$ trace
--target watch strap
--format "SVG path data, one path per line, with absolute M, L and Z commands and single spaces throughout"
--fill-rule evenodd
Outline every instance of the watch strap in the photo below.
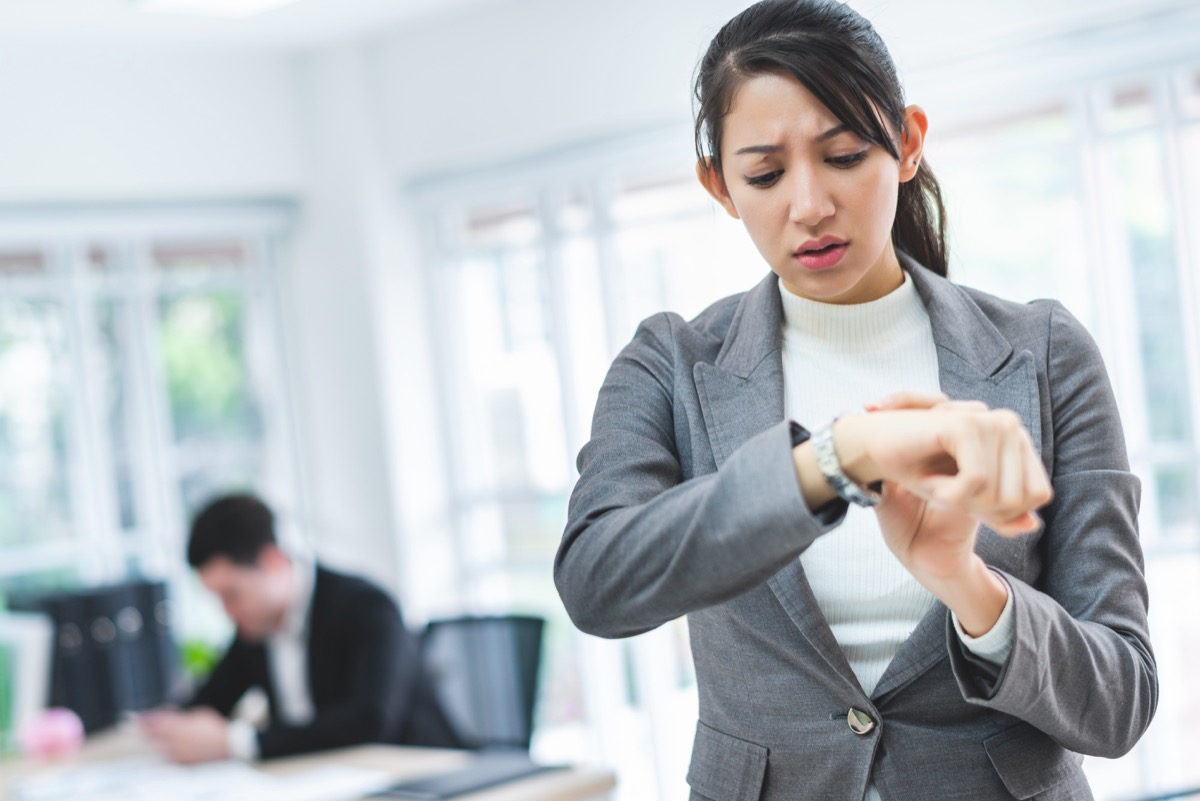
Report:
M 815 457 L 820 471 L 828 483 L 838 496 L 848 502 L 864 507 L 874 507 L 883 499 L 876 489 L 862 487 L 853 481 L 844 473 L 833 442 L 833 428 L 836 418 L 816 432 L 812 438 Z
M 820 507 L 812 511 L 813 516 L 823 528 L 830 529 L 841 523 L 848 509 L 848 502 L 839 496 L 832 499 Z M 812 433 L 795 421 L 789 421 L 789 427 L 792 449 L 811 439 Z

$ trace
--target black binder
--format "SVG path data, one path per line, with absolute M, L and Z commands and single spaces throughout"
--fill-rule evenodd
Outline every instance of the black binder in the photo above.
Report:
M 141 666 L 137 686 L 138 692 L 132 707 L 137 710 L 150 709 L 172 699 L 179 675 L 179 660 L 170 628 L 170 605 L 167 596 L 165 583 L 143 581 L 130 584 L 133 593 L 135 606 L 142 620 L 143 632 L 138 641 L 136 663 Z
M 90 599 L 84 595 L 68 594 L 45 599 L 43 609 L 55 622 L 55 639 L 51 693 L 51 705 L 71 708 L 80 718 L 87 734 L 114 724 L 116 719 L 110 693 L 105 690 L 106 676 L 101 676 L 99 655 L 94 647 L 90 629 L 93 616 Z
M 166 589 L 162 582 L 138 581 L 21 599 L 17 606 L 49 613 L 55 624 L 55 647 L 51 685 L 51 704 L 75 710 L 89 734 L 115 724 L 124 712 L 141 711 L 165 702 L 178 669 L 166 614 Z

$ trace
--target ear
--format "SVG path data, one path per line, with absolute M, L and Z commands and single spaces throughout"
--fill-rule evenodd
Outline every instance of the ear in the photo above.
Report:
M 257 567 L 266 570 L 287 568 L 291 568 L 291 558 L 276 544 L 266 544 L 261 550 L 258 557 Z
M 741 219 L 728 192 L 724 179 L 718 170 L 714 168 L 711 157 L 706 157 L 697 161 L 696 168 L 697 178 L 707 191 L 727 212 L 731 216 L 736 219 Z
M 905 126 L 901 133 L 900 150 L 899 179 L 901 183 L 907 182 L 913 179 L 917 174 L 922 156 L 925 137 L 928 127 L 928 122 L 924 111 L 920 106 L 910 105 L 905 110 Z

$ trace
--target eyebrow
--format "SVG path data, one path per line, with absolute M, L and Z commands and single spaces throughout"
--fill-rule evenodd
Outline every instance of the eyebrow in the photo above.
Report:
M 755 145 L 738 149 L 734 155 L 755 154 L 770 154 L 778 152 L 783 149 L 781 145 Z M 816 137 L 814 141 L 819 143 L 826 141 L 850 130 L 848 125 L 843 124 L 828 130 Z

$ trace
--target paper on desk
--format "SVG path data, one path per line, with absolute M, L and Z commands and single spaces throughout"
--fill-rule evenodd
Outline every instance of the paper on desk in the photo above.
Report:
M 329 765 L 276 779 L 281 784 L 279 801 L 345 801 L 357 799 L 395 784 L 397 779 L 387 772 L 340 765 Z
M 79 766 L 15 782 L 11 790 L 13 801 L 348 801 L 390 785 L 395 779 L 385 772 L 343 766 L 327 766 L 280 777 L 262 773 L 243 763 L 233 761 L 186 767 L 147 758 L 122 760 Z

